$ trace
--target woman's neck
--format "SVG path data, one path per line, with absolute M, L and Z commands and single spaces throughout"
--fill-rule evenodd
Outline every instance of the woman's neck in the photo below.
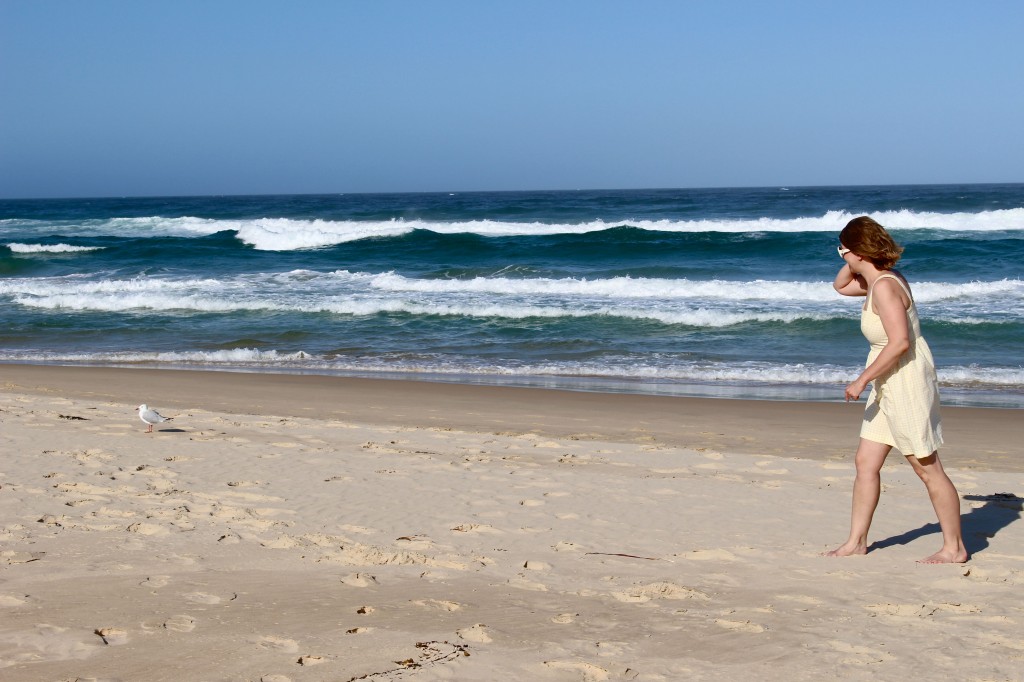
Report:
M 860 269 L 859 275 L 863 277 L 869 289 L 878 278 L 885 274 L 892 272 L 887 269 L 880 269 L 870 263 L 865 261 Z

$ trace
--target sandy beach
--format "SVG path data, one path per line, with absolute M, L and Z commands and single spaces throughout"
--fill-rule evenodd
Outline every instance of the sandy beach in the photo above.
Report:
M 868 556 L 840 560 L 819 556 L 845 538 L 861 404 L 712 400 L 310 376 L 3 365 L 0 369 L 0 672 L 2 680 L 566 680 L 904 679 L 908 675 L 976 680 L 1024 680 L 1024 613 L 1019 596 L 1024 579 L 1024 460 L 1020 456 L 1020 410 L 945 408 L 943 460 L 961 495 L 965 538 L 973 559 L 965 565 L 925 566 L 914 561 L 937 550 L 941 538 L 924 487 L 899 455 L 890 456 Z M 173 418 L 148 434 L 133 410 L 142 401 Z

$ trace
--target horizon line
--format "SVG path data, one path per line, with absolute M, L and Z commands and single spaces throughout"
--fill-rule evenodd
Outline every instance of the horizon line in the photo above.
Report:
M 404 191 L 300 192 L 178 194 L 101 195 L 87 196 L 52 196 L 0 197 L 0 201 L 51 201 L 181 199 L 208 198 L 275 197 L 295 196 L 308 197 L 395 195 L 439 195 L 543 193 L 604 192 L 645 192 L 729 190 L 772 190 L 787 191 L 805 189 L 823 189 L 889 187 L 918 187 L 993 186 L 1024 185 L 1024 182 L 943 182 L 939 183 L 872 183 L 805 185 L 793 184 L 751 185 L 747 186 L 713 185 L 697 187 L 666 187 L 543 189 L 497 190 L 426 190 Z

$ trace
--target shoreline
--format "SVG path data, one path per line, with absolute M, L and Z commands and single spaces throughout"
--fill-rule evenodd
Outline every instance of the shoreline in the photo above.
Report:
M 19 359 L 7 357 L 0 360 L 0 366 L 71 367 L 103 369 L 206 372 L 241 374 L 274 374 L 334 377 L 348 379 L 382 380 L 559 390 L 574 392 L 609 393 L 701 399 L 715 399 L 801 403 L 812 402 L 839 403 L 846 383 L 820 384 L 773 382 L 747 382 L 724 380 L 675 379 L 657 380 L 629 376 L 475 373 L 471 370 L 456 372 L 309 367 L 294 365 L 254 365 L 223 363 L 207 364 L 87 360 L 41 359 Z M 1016 386 L 993 387 L 945 385 L 940 382 L 943 406 L 1024 410 L 1024 391 Z
M 657 444 L 685 448 L 712 448 L 724 452 L 829 460 L 852 460 L 864 403 L 702 398 L 426 381 L 404 379 L 194 370 L 0 364 L 0 385 L 5 393 L 26 393 L 127 404 L 131 408 L 144 402 L 166 413 L 198 408 L 235 414 L 336 420 L 389 427 L 442 428 L 473 432 L 499 431 L 559 438 Z M 1024 472 L 1024 461 L 1011 449 L 1009 428 L 1021 414 L 1017 409 L 943 406 L 945 443 L 939 453 L 947 466 L 998 471 Z

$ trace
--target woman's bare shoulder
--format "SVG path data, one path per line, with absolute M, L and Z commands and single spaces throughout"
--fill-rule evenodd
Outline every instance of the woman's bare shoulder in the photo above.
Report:
M 871 295 L 873 307 L 875 298 L 880 294 L 885 299 L 900 299 L 905 307 L 909 307 L 913 300 L 909 283 L 903 275 L 897 271 L 888 271 L 875 280 L 871 287 Z

